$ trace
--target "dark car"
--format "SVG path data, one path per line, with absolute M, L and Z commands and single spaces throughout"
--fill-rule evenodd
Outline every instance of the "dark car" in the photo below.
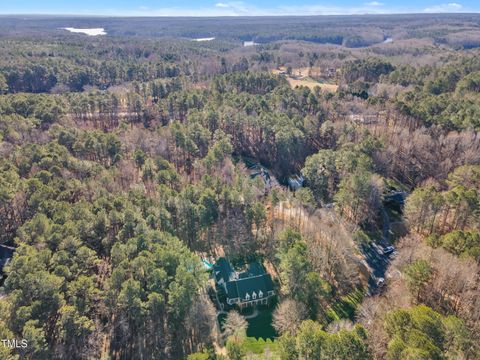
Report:
M 388 246 L 383 249 L 383 254 L 385 255 L 389 255 L 393 253 L 394 251 L 395 253 L 395 247 L 393 246 Z

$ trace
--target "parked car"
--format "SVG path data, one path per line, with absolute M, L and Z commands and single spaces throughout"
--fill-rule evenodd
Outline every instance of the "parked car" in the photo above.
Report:
M 395 253 L 395 247 L 393 246 L 388 246 L 383 249 L 383 254 L 385 255 L 389 255 L 393 253 L 394 251 Z

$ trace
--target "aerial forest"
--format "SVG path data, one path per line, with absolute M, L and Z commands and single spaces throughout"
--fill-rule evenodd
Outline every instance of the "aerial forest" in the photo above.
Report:
M 368 36 L 365 26 L 357 37 L 347 37 L 349 27 L 317 32 L 299 27 L 289 38 L 272 35 L 271 29 L 232 23 L 229 36 L 209 41 L 192 41 L 185 35 L 124 34 L 112 24 L 112 35 L 92 37 L 53 30 L 44 34 L 19 30 L 0 37 L 0 246 L 14 252 L 0 273 L 0 339 L 26 339 L 28 347 L 0 347 L 0 360 L 98 359 L 233 360 L 250 359 L 311 360 L 321 359 L 472 360 L 480 358 L 480 55 L 478 48 L 458 42 L 459 32 L 436 34 L 433 22 L 411 31 L 403 17 L 390 26 L 403 30 L 389 43 L 377 31 Z M 256 261 L 272 278 L 276 299 L 255 318 L 241 309 L 221 309 L 213 273 L 204 265 L 225 257 L 237 268 Z M 255 323 L 268 316 L 266 336 L 256 335 Z M 254 46 L 241 46 L 255 30 Z M 386 21 L 372 22 L 376 29 L 388 29 Z

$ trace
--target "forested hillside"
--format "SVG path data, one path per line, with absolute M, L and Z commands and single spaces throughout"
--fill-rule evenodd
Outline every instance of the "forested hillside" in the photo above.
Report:
M 202 42 L 154 36 L 156 31 L 135 34 L 135 42 L 118 30 L 110 36 L 92 37 L 57 32 L 41 34 L 21 29 L 0 38 L 0 248 L 13 250 L 13 256 L 0 271 L 0 339 L 26 339 L 28 347 L 0 346 L 0 359 L 233 359 L 480 359 L 480 52 L 473 46 L 453 44 L 424 28 L 406 29 L 400 39 L 355 50 L 344 41 L 321 41 L 301 28 L 289 38 L 269 36 L 271 24 L 249 29 L 266 44 L 243 47 L 236 42 L 248 30 L 240 20 L 237 30 L 223 39 Z M 250 312 L 218 305 L 224 301 L 209 264 L 225 257 L 237 268 L 256 262 L 272 277 L 275 302 Z M 368 26 L 384 29 L 385 19 L 369 18 Z M 199 30 L 194 23 L 190 32 L 206 36 L 219 29 Z M 126 26 L 121 20 L 111 20 L 111 26 Z M 478 18 L 458 18 L 465 22 L 478 22 Z M 403 16 L 393 23 L 400 30 Z M 335 31 L 349 33 L 348 26 Z

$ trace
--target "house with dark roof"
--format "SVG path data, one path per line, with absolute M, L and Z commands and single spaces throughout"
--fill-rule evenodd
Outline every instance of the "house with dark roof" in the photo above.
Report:
M 220 258 L 213 267 L 213 271 L 217 286 L 221 287 L 225 291 L 227 299 L 227 304 L 232 305 L 236 305 L 241 307 L 252 306 L 260 304 L 266 305 L 275 294 L 271 277 L 258 262 L 249 263 L 243 272 L 237 272 L 225 258 Z

